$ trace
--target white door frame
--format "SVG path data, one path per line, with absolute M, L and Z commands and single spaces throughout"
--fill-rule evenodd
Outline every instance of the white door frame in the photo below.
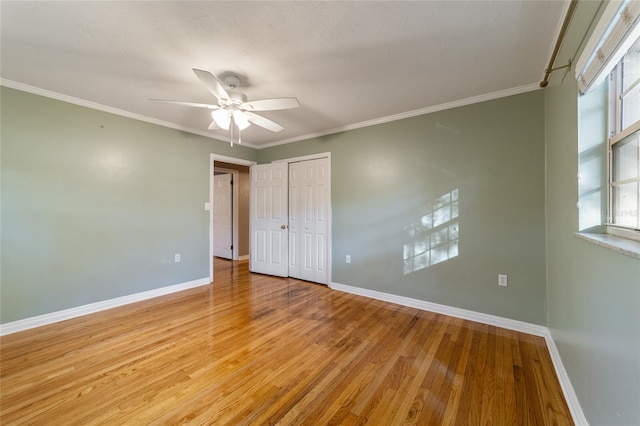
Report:
M 247 160 L 221 155 L 210 153 L 210 189 L 209 194 L 210 196 L 208 206 L 209 204 L 209 279 L 212 283 L 214 278 L 213 269 L 213 248 L 214 244 L 213 225 L 213 211 L 214 179 L 213 180 L 214 172 L 214 163 L 215 161 L 228 163 L 237 165 L 250 166 L 258 163 L 254 161 Z M 238 198 L 234 191 L 234 207 L 237 211 L 236 201 Z M 238 247 L 235 240 L 234 241 L 234 248 Z M 234 226 L 236 226 L 237 221 L 234 219 Z M 234 250 L 234 257 L 238 251 Z M 234 234 L 236 234 L 235 229 L 234 230 Z M 234 184 L 234 190 L 236 190 Z
M 327 249 L 328 247 L 327 256 L 327 265 L 328 281 L 327 285 L 330 286 L 332 278 L 332 207 L 331 174 L 331 152 L 324 152 L 326 153 L 321 153 L 273 161 L 273 163 L 283 162 L 290 163 L 326 158 L 328 159 L 328 181 L 329 189 L 328 218 Z

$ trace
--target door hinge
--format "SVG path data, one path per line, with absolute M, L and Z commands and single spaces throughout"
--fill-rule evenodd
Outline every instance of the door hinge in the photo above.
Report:
M 231 244 L 230 249 L 233 250 L 233 245 L 232 246 Z

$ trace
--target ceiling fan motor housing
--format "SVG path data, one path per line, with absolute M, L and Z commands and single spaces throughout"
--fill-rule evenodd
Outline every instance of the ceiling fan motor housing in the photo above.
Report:
M 231 74 L 224 77 L 224 83 L 228 86 L 232 88 L 235 88 L 240 86 L 240 80 L 238 76 L 234 75 Z
M 245 94 L 237 91 L 231 90 L 226 90 L 229 95 L 229 99 L 220 99 L 219 102 L 220 106 L 223 107 L 230 105 L 238 106 L 246 102 L 247 98 Z

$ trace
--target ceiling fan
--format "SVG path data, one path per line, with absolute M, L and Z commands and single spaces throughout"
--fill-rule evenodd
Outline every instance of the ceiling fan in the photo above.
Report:
M 253 112 L 254 111 L 266 111 L 296 108 L 300 106 L 298 100 L 294 97 L 265 99 L 247 102 L 246 95 L 236 90 L 241 80 L 236 75 L 227 75 L 224 79 L 224 83 L 230 88 L 226 90 L 222 83 L 210 72 L 193 68 L 194 72 L 198 78 L 217 99 L 218 105 L 179 101 L 156 99 L 151 99 L 152 101 L 169 103 L 201 108 L 206 108 L 212 110 L 211 115 L 213 120 L 207 129 L 219 129 L 230 130 L 231 134 L 230 142 L 233 147 L 233 137 L 234 127 L 238 128 L 238 143 L 241 143 L 240 132 L 245 129 L 252 123 L 273 132 L 279 132 L 283 130 L 282 126 L 275 122 Z

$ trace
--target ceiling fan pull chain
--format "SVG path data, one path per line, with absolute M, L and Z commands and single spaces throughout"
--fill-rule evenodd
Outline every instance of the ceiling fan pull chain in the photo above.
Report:
M 230 127 L 230 146 L 233 147 L 233 130 L 234 124 L 232 119 Z

